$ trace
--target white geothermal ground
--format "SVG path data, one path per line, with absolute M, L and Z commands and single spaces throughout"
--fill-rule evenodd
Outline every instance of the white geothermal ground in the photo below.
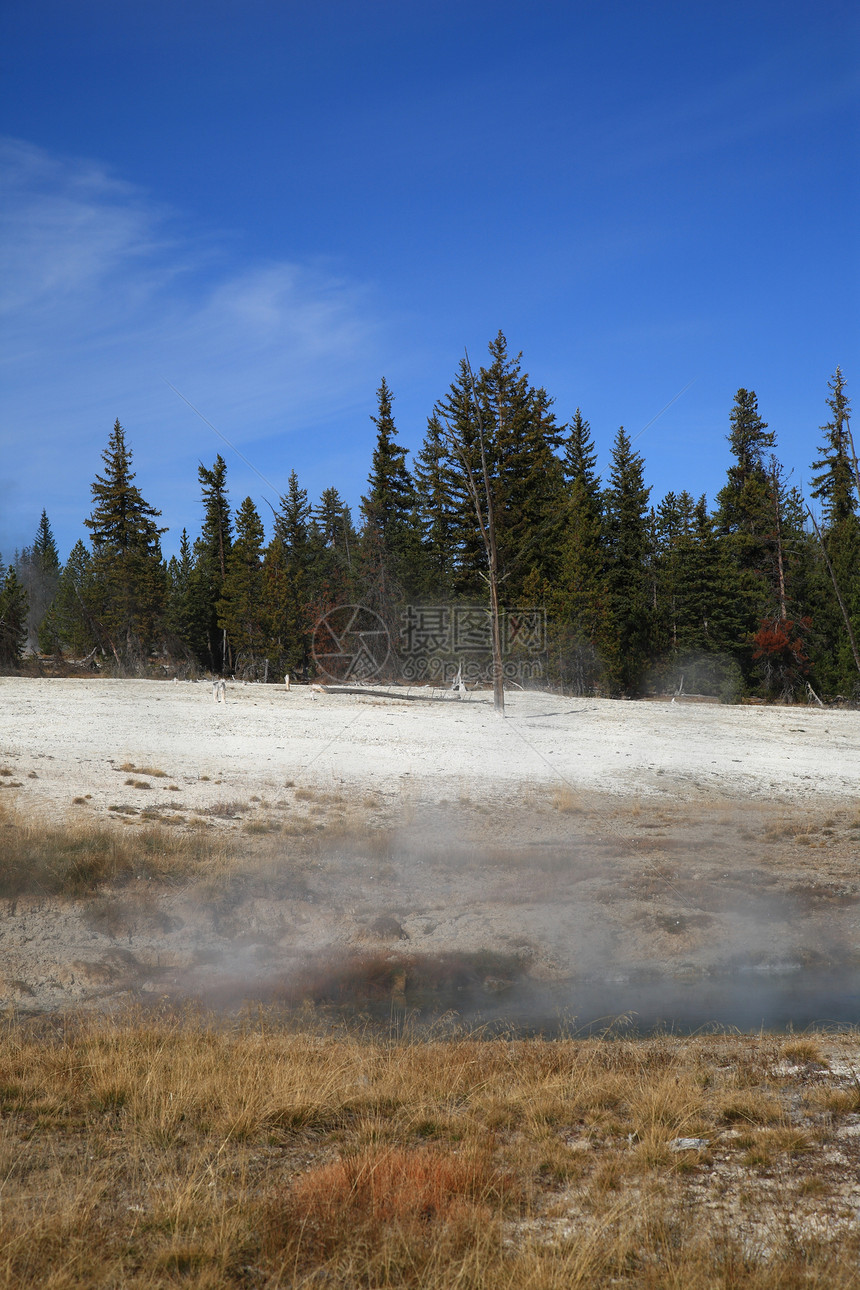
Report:
M 210 684 L 114 680 L 21 679 L 0 677 L 0 758 L 12 759 L 18 779 L 35 770 L 38 777 L 25 784 L 22 804 L 57 812 L 88 791 L 96 808 L 116 798 L 115 764 L 156 765 L 180 784 L 190 806 L 211 801 L 214 779 L 238 793 L 258 793 L 290 780 L 307 787 L 341 786 L 346 793 L 374 791 L 388 798 L 448 799 L 458 795 L 509 800 L 524 788 L 561 789 L 642 799 L 810 802 L 860 801 L 860 712 L 809 707 L 726 706 L 693 702 L 623 702 L 514 691 L 508 694 L 505 719 L 495 716 L 487 691 L 460 700 L 450 693 L 422 691 L 315 694 L 306 686 L 227 685 L 226 704 L 214 703 Z
M 192 998 L 231 1007 L 253 1000 L 337 1002 L 350 976 L 394 981 L 394 1003 L 408 1007 L 421 982 L 440 983 L 437 1004 L 473 1016 L 648 1013 L 679 1021 L 738 1025 L 860 1019 L 860 712 L 806 707 L 723 706 L 696 702 L 616 702 L 513 691 L 503 720 L 494 714 L 490 694 L 372 689 L 351 693 L 228 683 L 225 703 L 214 703 L 211 683 L 0 678 L 0 825 L 32 822 L 107 823 L 127 834 L 152 827 L 173 838 L 197 834 L 218 843 L 220 859 L 213 872 L 167 883 L 135 881 L 76 900 L 31 894 L 0 902 L 0 1003 L 27 1011 L 116 1006 L 137 1000 Z

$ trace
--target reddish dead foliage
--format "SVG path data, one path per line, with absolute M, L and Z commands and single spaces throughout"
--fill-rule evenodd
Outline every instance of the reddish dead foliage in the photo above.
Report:
M 487 1153 L 457 1155 L 431 1146 L 409 1149 L 376 1147 L 350 1154 L 336 1162 L 313 1168 L 296 1180 L 268 1216 L 266 1246 L 284 1250 L 295 1244 L 305 1257 L 324 1257 L 343 1245 L 354 1249 L 356 1241 L 379 1248 L 387 1232 L 420 1241 L 421 1231 L 429 1235 L 443 1224 L 449 1239 L 467 1239 L 466 1234 L 487 1221 L 513 1193 L 514 1179 L 498 1170 Z
M 804 634 L 810 629 L 811 621 L 808 617 L 798 620 L 776 618 L 764 620 L 754 638 L 754 659 L 780 659 L 802 668 L 809 662 L 805 647 Z
M 811 626 L 811 621 L 808 617 L 797 620 L 775 618 L 763 620 L 753 639 L 753 658 L 760 663 L 762 675 L 768 691 L 780 693 L 788 700 L 809 672 L 809 660 L 804 639 Z
M 486 1157 L 460 1156 L 432 1148 L 412 1149 L 371 1149 L 310 1171 L 299 1179 L 291 1193 L 290 1206 L 295 1216 L 304 1221 L 343 1221 L 345 1216 L 374 1223 L 400 1223 L 416 1218 L 425 1221 L 449 1219 L 465 1208 L 484 1207 L 505 1190 L 504 1181 Z

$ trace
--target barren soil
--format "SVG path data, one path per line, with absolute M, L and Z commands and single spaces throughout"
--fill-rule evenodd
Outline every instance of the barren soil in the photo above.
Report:
M 374 963 L 375 983 L 360 988 L 407 1006 L 423 988 L 442 1008 L 459 1004 L 481 1016 L 590 1017 L 627 1010 L 676 1020 L 779 1024 L 812 982 L 798 1016 L 845 1020 L 860 973 L 860 713 L 809 708 L 726 707 L 695 703 L 625 703 L 514 692 L 504 721 L 493 715 L 489 694 L 456 698 L 426 691 L 314 694 L 305 687 L 228 686 L 226 705 L 213 703 L 211 686 L 193 683 L 1 679 L 0 799 L 31 818 L 115 820 L 118 829 L 207 830 L 224 841 L 223 864 L 206 879 L 158 889 L 139 881 L 84 901 L 33 899 L 8 902 L 0 920 L 0 994 L 23 1011 L 113 1005 L 130 997 L 191 996 L 235 1005 L 250 997 L 338 1001 Z M 380 973 L 379 964 L 403 964 L 401 975 Z

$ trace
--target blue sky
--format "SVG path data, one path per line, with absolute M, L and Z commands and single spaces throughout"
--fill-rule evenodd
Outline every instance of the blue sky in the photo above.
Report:
M 806 483 L 825 413 L 826 382 L 838 362 L 858 396 L 858 98 L 860 94 L 860 10 L 850 3 L 592 3 L 485 0 L 246 0 L 120 5 L 94 0 L 6 0 L 0 20 L 0 177 L 2 181 L 0 553 L 30 541 L 46 506 L 64 558 L 91 507 L 89 488 L 115 417 L 126 426 L 143 495 L 164 511 L 166 552 L 201 519 L 196 467 L 223 451 L 235 504 L 250 492 L 266 516 L 293 467 L 313 498 L 332 483 L 356 506 L 370 466 L 376 389 L 383 373 L 393 390 L 401 441 L 417 451 L 434 401 L 447 389 L 465 345 L 477 362 L 500 327 L 565 422 L 578 404 L 591 422 L 604 467 L 619 423 L 635 434 L 690 381 L 695 382 L 638 440 L 655 501 L 670 488 L 715 494 L 728 464 L 728 414 L 737 387 L 753 388 L 796 482 Z M 164 383 L 173 382 L 272 484 L 268 489 Z

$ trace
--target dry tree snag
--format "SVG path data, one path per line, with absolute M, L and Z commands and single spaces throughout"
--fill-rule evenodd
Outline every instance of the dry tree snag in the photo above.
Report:
M 479 530 L 486 554 L 488 571 L 484 576 L 489 586 L 492 643 L 493 709 L 504 717 L 504 694 L 498 585 L 499 580 L 498 559 L 492 491 L 487 462 L 485 437 L 473 372 L 466 350 L 465 366 L 468 373 L 481 460 L 481 482 L 476 480 L 466 445 L 446 420 L 442 435 L 463 467 L 468 491 L 474 507 Z

